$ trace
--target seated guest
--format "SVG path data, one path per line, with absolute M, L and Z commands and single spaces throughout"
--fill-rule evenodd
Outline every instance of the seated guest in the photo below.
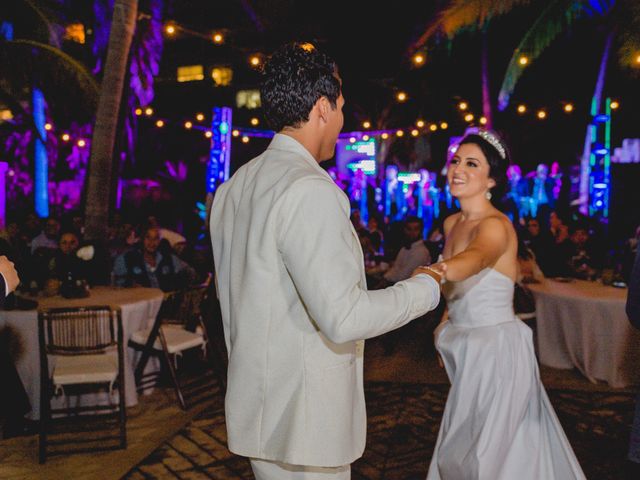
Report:
M 553 265 L 552 250 L 554 242 L 550 232 L 542 230 L 539 219 L 535 217 L 529 217 L 525 219 L 525 229 L 522 233 L 522 238 L 523 246 L 531 251 L 534 255 L 538 264 L 545 275 L 550 276 L 555 267 Z
M 59 247 L 54 253 L 48 265 L 48 272 L 47 289 L 51 293 L 55 293 L 60 284 L 69 281 L 74 282 L 81 281 L 90 282 L 90 265 L 89 261 L 83 259 L 78 256 L 78 250 L 80 246 L 80 241 L 75 231 L 66 231 L 61 234 L 59 242 Z
M 194 269 L 181 260 L 167 248 L 161 248 L 161 239 L 159 229 L 152 226 L 146 228 L 143 234 L 142 244 L 131 250 L 120 255 L 116 258 L 113 270 L 116 286 L 141 286 L 159 288 L 165 291 L 170 291 L 185 287 L 193 283 L 196 279 L 196 273 Z
M 584 279 L 593 279 L 602 266 L 599 256 L 590 241 L 590 235 L 588 227 L 582 223 L 575 223 L 570 226 L 570 235 L 571 249 L 569 255 L 569 266 L 571 276 Z
M 368 226 L 367 230 L 371 245 L 376 253 L 381 252 L 384 236 L 382 232 L 379 228 L 379 221 L 377 217 L 371 214 L 368 221 Z
M 58 237 L 60 229 L 60 224 L 56 218 L 48 218 L 43 231 L 31 241 L 31 252 L 34 253 L 41 248 L 51 249 L 53 250 L 58 248 Z
M 423 220 L 417 217 L 410 216 L 405 219 L 403 230 L 403 235 L 404 241 L 391 267 L 384 275 L 384 280 L 389 284 L 395 283 L 410 278 L 412 273 L 418 266 L 431 264 L 431 255 L 422 238 L 423 226 Z

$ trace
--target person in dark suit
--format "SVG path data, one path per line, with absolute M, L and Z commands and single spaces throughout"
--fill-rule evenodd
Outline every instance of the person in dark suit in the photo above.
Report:
M 638 249 L 629 281 L 628 294 L 626 304 L 626 312 L 631 323 L 635 328 L 640 329 L 640 249 Z M 632 426 L 629 444 L 628 459 L 630 461 L 629 470 L 629 478 L 639 478 L 640 472 L 640 393 L 636 400 L 636 405 L 634 419 Z
M 0 396 L 0 419 L 2 426 L 3 437 L 7 438 L 20 434 L 26 427 L 24 416 L 31 408 L 27 395 L 15 367 L 13 360 L 4 346 L 0 346 L 0 383 L 3 387 L 3 392 Z M 3 254 L 0 258 L 0 310 L 4 307 L 6 296 L 15 290 L 19 282 L 18 274 L 13 263 Z

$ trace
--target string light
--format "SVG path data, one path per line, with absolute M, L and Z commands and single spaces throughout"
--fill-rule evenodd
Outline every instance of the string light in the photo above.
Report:
M 153 109 L 151 107 L 147 107 L 144 111 L 145 115 L 147 116 L 151 116 L 153 113 Z
M 570 103 L 566 103 L 568 104 L 564 105 L 564 111 L 567 113 L 571 113 L 574 109 L 573 105 Z
M 518 61 L 521 66 L 525 66 L 529 63 L 529 59 L 527 56 L 523 55 L 521 56 L 520 56 Z
M 48 131 L 52 130 L 53 126 L 49 123 L 46 123 L 44 126 L 45 130 Z
M 389 135 L 389 134 L 385 132 L 381 134 L 381 138 L 384 139 L 388 139 Z
M 246 136 L 246 135 L 242 137 L 242 143 L 249 143 L 250 140 L 248 136 Z
M 429 128 L 432 132 L 436 131 L 438 128 L 439 127 L 435 124 L 431 124 Z
M 212 133 L 210 130 L 205 131 L 205 134 L 204 134 L 206 138 L 211 138 L 213 134 Z
M 349 140 L 351 144 L 352 142 L 352 144 L 356 142 L 356 138 L 354 137 L 350 137 Z
M 200 122 L 204 120 L 205 117 L 204 114 L 200 113 L 199 112 L 196 116 L 196 120 Z
M 191 129 L 193 125 L 192 122 L 188 121 L 187 120 L 184 124 L 184 127 L 187 129 Z
M 610 106 L 611 109 L 614 110 L 618 108 L 619 108 L 619 102 L 614 100 L 615 101 L 611 101 Z
M 401 91 L 397 93 L 396 97 L 397 101 L 401 102 L 405 102 L 407 99 L 408 98 L 406 93 L 402 91 Z
M 171 36 L 175 34 L 176 33 L 176 29 L 175 25 L 171 24 L 167 24 L 165 27 L 165 32 L 166 34 Z
M 517 107 L 517 111 L 519 114 L 523 114 L 525 113 L 527 109 L 526 105 L 522 104 Z
M 79 139 L 77 142 L 77 146 L 82 148 L 86 146 L 86 141 L 82 139 Z
M 545 110 L 539 110 L 537 113 L 537 117 L 542 120 L 546 118 L 547 114 Z
M 487 121 L 487 118 L 483 116 L 482 115 L 479 119 L 480 124 L 482 125 L 486 125 Z
M 416 121 L 416 126 L 419 128 L 423 128 L 425 125 L 425 121 L 421 119 Z
M 249 61 L 250 65 L 255 68 L 260 66 L 261 62 L 261 59 L 259 55 L 255 54 L 251 56 L 250 55 Z
M 253 126 L 257 126 L 259 123 L 259 119 L 255 117 L 254 117 L 250 119 L 250 124 Z
M 410 132 L 413 137 L 417 137 L 419 135 L 419 131 L 416 129 L 412 129 L 414 130 L 410 130 L 412 131 Z
M 218 45 L 224 43 L 224 37 L 222 33 L 218 32 L 215 32 L 213 36 L 213 42 Z
M 396 132 L 396 136 L 399 137 L 403 137 L 404 135 L 404 131 L 402 130 L 397 130 Z
M 64 142 L 68 142 L 70 139 L 70 135 L 66 133 L 62 135 L 61 138 Z
M 362 123 L 362 127 L 366 129 L 368 129 L 372 126 L 371 125 L 370 121 L 365 121 Z
M 640 64 L 640 54 L 638 54 L 635 59 L 635 62 L 638 64 Z
M 443 130 L 447 129 L 448 127 L 448 123 L 446 122 L 441 122 L 440 124 L 440 128 Z
M 468 122 L 469 122 L 473 121 L 474 117 L 474 115 L 470 113 L 469 113 L 465 115 L 464 120 Z
M 134 111 L 135 115 L 139 116 L 142 115 L 143 112 L 141 108 L 136 108 Z
M 422 53 L 416 53 L 412 58 L 414 65 L 419 66 L 423 65 L 425 62 L 426 58 L 424 54 Z
M 158 128 L 162 128 L 164 125 L 165 124 L 163 120 L 158 120 L 156 121 L 156 125 Z
M 234 137 L 238 137 L 240 134 L 239 130 L 235 129 L 232 132 L 232 136 Z

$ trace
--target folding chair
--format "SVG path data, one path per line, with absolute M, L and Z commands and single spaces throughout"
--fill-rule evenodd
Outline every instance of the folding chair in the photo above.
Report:
M 211 384 L 204 381 L 211 378 L 205 375 L 196 378 L 187 383 L 181 383 L 177 375 L 178 361 L 187 350 L 198 349 L 209 366 L 212 373 L 216 371 L 216 363 L 210 353 L 210 344 L 206 328 L 203 322 L 200 305 L 208 299 L 209 281 L 199 286 L 179 291 L 167 292 L 153 326 L 149 329 L 140 330 L 132 334 L 129 341 L 129 346 L 142 351 L 142 353 L 135 370 L 136 385 L 139 390 L 143 390 L 157 381 L 157 373 L 144 374 L 144 370 L 150 355 L 159 355 L 169 373 L 177 399 L 182 409 L 186 411 L 185 393 L 196 396 L 210 389 Z
M 124 354 L 122 321 L 120 309 L 104 306 L 91 306 L 72 308 L 40 309 L 38 313 L 41 375 L 39 457 L 40 463 L 45 463 L 47 454 L 76 453 L 127 448 L 124 373 Z M 95 390 L 108 393 L 108 405 L 98 404 L 70 406 L 70 395 L 85 394 Z M 74 423 L 78 426 L 61 434 L 62 440 L 48 439 L 50 427 Z M 96 435 L 96 422 L 86 423 L 90 416 L 95 420 L 104 420 L 110 428 L 109 435 Z M 67 401 L 67 408 L 51 408 L 51 398 L 63 394 Z M 48 445 L 80 445 L 48 452 Z M 113 403 L 114 389 L 117 389 L 118 403 Z M 91 433 L 78 439 L 76 433 Z M 115 425 L 118 429 L 117 435 L 111 430 Z M 81 403 L 78 396 L 76 403 Z

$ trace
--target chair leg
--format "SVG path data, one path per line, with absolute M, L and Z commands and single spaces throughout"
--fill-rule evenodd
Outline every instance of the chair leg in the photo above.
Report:
M 120 445 L 122 449 L 127 449 L 126 420 L 126 404 L 125 400 L 124 379 L 122 375 L 119 379 L 118 391 L 119 393 L 119 411 L 120 441 Z
M 180 405 L 183 410 L 187 410 L 185 402 L 179 385 L 177 376 L 176 371 L 170 357 L 167 345 L 166 340 L 161 329 L 159 335 L 162 347 L 163 358 L 168 369 L 172 380 L 177 398 Z
M 43 381 L 41 382 L 40 401 L 39 444 L 39 463 L 43 465 L 46 461 L 46 453 L 47 431 L 50 414 L 50 406 L 49 402 L 50 400 L 47 383 Z

